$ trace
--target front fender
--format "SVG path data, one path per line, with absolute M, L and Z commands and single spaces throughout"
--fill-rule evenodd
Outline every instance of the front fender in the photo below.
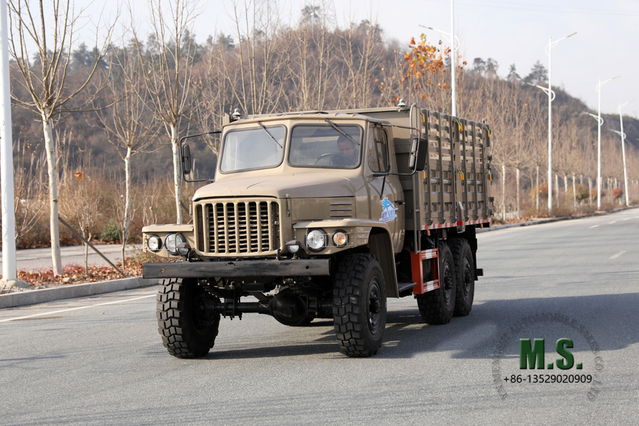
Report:
M 313 254 L 319 255 L 332 254 L 362 246 L 368 246 L 369 250 L 378 260 L 383 271 L 386 284 L 388 297 L 399 297 L 393 247 L 390 228 L 387 223 L 373 220 L 365 219 L 347 218 L 349 219 L 335 219 L 318 221 L 300 222 L 293 225 L 295 238 L 304 245 L 307 253 L 311 253 L 306 247 L 306 233 L 312 229 L 323 229 L 327 234 L 329 238 L 326 249 L 321 252 Z M 338 230 L 347 232 L 349 236 L 349 241 L 347 245 L 341 248 L 331 245 L 331 234 Z
M 164 242 L 167 235 L 173 233 L 181 233 L 186 237 L 187 241 L 191 247 L 195 247 L 194 232 L 194 228 L 192 224 L 173 224 L 159 225 L 155 224 L 153 225 L 149 225 L 142 228 L 143 238 L 143 251 L 151 253 L 161 257 L 172 258 L 179 258 L 180 256 L 176 255 L 172 255 L 166 250 Z M 156 235 L 160 237 L 162 241 L 162 248 L 157 252 L 152 252 L 148 246 L 148 240 L 151 235 Z

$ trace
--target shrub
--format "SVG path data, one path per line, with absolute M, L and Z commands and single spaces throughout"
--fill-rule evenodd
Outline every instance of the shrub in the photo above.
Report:
M 614 188 L 612 191 L 612 195 L 614 200 L 616 200 L 620 199 L 623 195 L 624 193 L 622 188 Z
M 113 242 L 114 243 L 119 242 L 120 238 L 120 230 L 112 220 L 101 230 L 100 236 L 101 241 Z
M 588 199 L 588 188 L 586 185 L 580 184 L 576 186 L 576 199 L 580 201 Z

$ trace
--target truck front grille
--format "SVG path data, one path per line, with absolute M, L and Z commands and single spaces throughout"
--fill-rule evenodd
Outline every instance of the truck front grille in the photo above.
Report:
M 205 201 L 195 204 L 195 230 L 197 238 L 197 250 L 207 255 L 231 256 L 243 254 L 256 255 L 266 255 L 275 254 L 280 245 L 279 236 L 279 204 L 271 199 L 263 200 L 217 200 L 210 202 Z

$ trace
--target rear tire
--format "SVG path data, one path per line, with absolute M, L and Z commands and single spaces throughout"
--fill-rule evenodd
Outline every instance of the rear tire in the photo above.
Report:
M 345 257 L 339 264 L 336 276 L 333 293 L 333 307 L 334 327 L 341 351 L 351 357 L 368 357 L 374 355 L 381 348 L 386 321 L 386 286 L 382 270 L 377 260 L 371 254 L 355 254 Z
M 180 358 L 198 358 L 206 355 L 213 346 L 219 329 L 220 315 L 210 308 L 211 304 L 220 301 L 215 297 L 210 295 L 193 280 L 177 278 L 162 279 L 157 297 L 157 311 L 158 329 L 165 347 L 171 355 Z
M 454 260 L 451 251 L 446 243 L 441 243 L 439 251 L 439 257 L 440 261 L 439 270 L 440 288 L 423 294 L 416 295 L 418 305 L 420 314 L 425 322 L 431 324 L 444 324 L 448 323 L 453 315 L 455 304 L 457 287 Z
M 473 256 L 469 243 L 464 239 L 454 239 L 451 247 L 455 265 L 455 270 L 457 278 L 457 290 L 456 294 L 454 316 L 465 316 L 469 314 L 472 308 L 474 297 L 475 271 Z

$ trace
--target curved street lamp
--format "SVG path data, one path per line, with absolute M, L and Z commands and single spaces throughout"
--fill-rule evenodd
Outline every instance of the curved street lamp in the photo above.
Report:
M 551 36 L 549 36 L 549 42 L 545 49 L 545 53 L 549 57 L 548 80 L 548 88 L 546 92 L 548 96 L 548 174 L 548 207 L 549 215 L 552 210 L 552 101 L 554 96 L 551 97 L 552 90 L 551 85 L 551 63 L 552 65 L 551 58 L 552 48 L 559 42 L 578 33 L 575 32 L 553 42 Z
M 601 206 L 601 128 L 603 121 L 601 119 L 598 126 L 598 153 L 597 192 L 597 209 L 600 210 Z M 596 86 L 596 90 L 598 94 L 598 116 L 600 120 L 601 118 L 601 87 L 607 83 L 611 81 L 620 77 L 621 76 L 617 76 L 606 80 L 602 82 L 600 78 Z
M 626 135 L 624 132 L 623 128 L 622 107 L 626 105 L 632 101 L 627 102 L 619 105 L 618 108 L 620 120 L 620 131 L 613 130 L 613 132 L 619 134 L 621 138 L 622 152 L 623 163 L 624 179 L 624 188 L 626 207 L 630 206 L 629 205 L 628 183 L 627 174 L 627 169 L 626 162 L 625 147 L 624 140 L 626 139 Z
M 459 49 L 460 45 L 460 41 L 458 37 L 454 35 L 454 41 L 451 33 L 450 33 L 427 26 L 419 25 L 420 27 L 434 31 L 447 36 L 450 40 L 451 45 L 453 45 L 452 50 L 453 54 L 451 64 L 451 97 L 452 95 L 451 113 L 453 116 L 457 116 L 456 101 L 456 53 Z M 451 3 L 451 10 L 452 8 L 452 1 Z M 452 9 L 451 14 L 452 16 Z
M 552 90 L 549 90 L 549 88 L 531 83 L 525 83 L 527 84 L 538 88 L 544 92 L 548 97 L 549 94 L 551 98 L 550 100 L 551 102 L 554 101 L 556 93 Z

